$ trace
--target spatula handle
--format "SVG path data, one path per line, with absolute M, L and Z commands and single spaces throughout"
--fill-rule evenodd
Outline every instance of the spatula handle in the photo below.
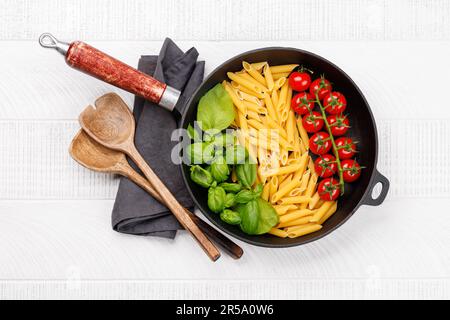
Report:
M 205 234 L 224 250 L 232 257 L 235 259 L 239 259 L 243 254 L 243 249 L 227 237 L 221 233 L 204 221 L 198 217 L 193 213 L 185 209 L 189 216 Z M 165 205 L 165 202 L 147 180 L 143 177 L 127 164 L 125 168 L 123 168 L 125 173 L 127 177 L 147 192 L 158 201 Z
M 220 253 L 214 245 L 199 228 L 192 219 L 186 212 L 184 207 L 180 204 L 170 191 L 153 171 L 139 153 L 134 147 L 130 147 L 128 150 L 124 150 L 136 164 L 139 167 L 155 190 L 157 190 L 161 198 L 169 209 L 175 216 L 182 226 L 191 233 L 191 234 L 210 258 L 211 260 L 215 261 L 220 257 Z

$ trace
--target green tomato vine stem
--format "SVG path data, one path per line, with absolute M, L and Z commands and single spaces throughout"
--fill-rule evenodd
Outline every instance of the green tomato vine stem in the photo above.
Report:
M 338 149 L 335 143 L 334 137 L 331 130 L 331 127 L 327 120 L 326 115 L 325 109 L 321 103 L 319 98 L 318 96 L 318 92 L 316 92 L 315 95 L 317 104 L 318 104 L 322 114 L 323 119 L 330 137 L 330 140 L 332 144 L 333 150 L 333 152 L 335 156 L 339 174 L 339 183 L 342 196 L 344 193 L 344 188 L 343 171 L 339 157 L 338 150 Z

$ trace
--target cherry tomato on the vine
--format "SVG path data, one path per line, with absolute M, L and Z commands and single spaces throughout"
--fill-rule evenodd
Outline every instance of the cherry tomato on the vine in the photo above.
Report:
M 340 188 L 339 181 L 333 178 L 326 178 L 321 181 L 318 186 L 317 190 L 321 199 L 325 201 L 333 201 L 337 199 L 339 197 L 340 193 Z
M 322 116 L 321 113 L 314 111 L 310 112 L 312 113 L 306 114 L 304 115 L 302 119 L 302 124 L 305 130 L 309 133 L 314 133 L 319 131 L 323 128 L 324 124 L 324 121 Z
M 289 84 L 294 91 L 302 92 L 308 89 L 311 83 L 311 78 L 308 72 L 306 72 L 302 70 L 298 71 L 295 71 L 290 74 L 289 79 Z
M 333 136 L 341 136 L 345 134 L 348 131 L 349 127 L 349 121 L 346 116 L 342 115 L 331 115 L 327 117 L 327 120 L 330 126 Z
M 303 115 L 313 110 L 314 108 L 314 103 L 315 99 L 311 94 L 304 92 L 303 92 L 296 94 L 292 99 L 291 106 L 294 111 L 295 112 L 300 115 Z
M 340 159 L 349 159 L 353 157 L 355 155 L 356 151 L 356 146 L 352 139 L 347 137 L 341 137 L 334 141 L 338 150 L 338 154 Z
M 332 176 L 336 173 L 338 168 L 337 165 L 335 157 L 330 154 L 327 154 L 320 156 L 315 160 L 314 165 L 315 170 L 318 175 L 322 178 L 327 178 Z
M 346 109 L 347 103 L 345 96 L 339 92 L 334 91 L 336 92 L 331 92 L 325 95 L 323 99 L 323 105 L 326 111 L 330 114 L 342 114 L 345 109 Z
M 315 79 L 311 84 L 310 87 L 310 92 L 314 97 L 315 99 L 316 95 L 316 91 L 319 99 L 321 100 L 328 94 L 332 91 L 332 86 L 330 82 L 323 77 Z
M 343 178 L 345 182 L 353 182 L 357 180 L 360 176 L 361 172 L 361 168 L 360 166 L 355 160 L 351 159 L 346 159 L 348 160 L 344 160 L 341 162 L 341 166 L 343 171 Z
M 319 132 L 318 132 L 311 136 L 309 143 L 310 151 L 317 155 L 322 155 L 326 153 L 331 149 L 332 145 L 329 134 L 323 131 Z

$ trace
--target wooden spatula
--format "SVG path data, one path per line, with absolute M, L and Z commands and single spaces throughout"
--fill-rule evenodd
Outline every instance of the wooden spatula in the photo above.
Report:
M 118 95 L 113 93 L 109 93 L 99 98 L 95 103 L 96 108 L 89 106 L 80 114 L 79 121 L 81 126 L 91 138 L 106 147 L 115 150 L 121 151 L 128 155 L 141 170 L 165 203 L 168 208 L 175 216 L 180 223 L 194 238 L 213 261 L 217 260 L 220 256 L 219 251 L 214 245 L 198 227 L 188 215 L 181 204 L 176 199 L 149 166 L 137 150 L 134 144 L 135 124 L 134 118 L 128 107 Z
M 94 140 L 81 129 L 73 139 L 69 148 L 69 152 L 73 159 L 88 169 L 101 172 L 113 173 L 128 177 L 132 181 L 146 191 L 158 201 L 165 204 L 157 192 L 153 188 L 148 181 L 133 169 L 129 164 L 124 153 L 119 151 L 113 150 L 105 147 Z M 201 230 L 232 257 L 238 259 L 242 256 L 243 252 L 242 248 L 204 221 L 192 213 L 186 210 L 191 219 L 198 225 Z

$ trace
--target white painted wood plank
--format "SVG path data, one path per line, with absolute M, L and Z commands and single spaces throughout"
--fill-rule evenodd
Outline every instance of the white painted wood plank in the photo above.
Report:
M 361 207 L 355 215 L 339 229 L 321 240 L 299 247 L 280 249 L 271 249 L 256 247 L 240 242 L 246 252 L 241 260 L 236 261 L 225 255 L 215 263 L 210 262 L 187 233 L 183 232 L 173 241 L 169 240 L 123 235 L 112 231 L 109 226 L 112 201 L 0 201 L 0 279 L 31 281 L 38 280 L 75 281 L 154 280 L 175 281 L 197 281 L 218 280 L 229 281 L 328 280 L 330 285 L 337 280 L 439 279 L 450 280 L 450 253 L 448 249 L 450 217 L 446 211 L 440 209 L 450 206 L 450 199 L 416 201 L 388 201 L 380 207 Z M 433 213 L 433 219 L 424 219 L 425 213 Z M 283 288 L 294 293 L 294 288 Z M 266 292 L 267 297 L 273 293 Z
M 21 120 L 23 121 L 0 121 L 0 160 L 0 199 L 114 199 L 119 180 L 111 175 L 92 172 L 79 165 L 68 155 L 68 145 L 80 126 L 75 120 L 61 121 Z M 380 149 L 378 169 L 391 180 L 391 189 L 387 199 L 410 198 L 450 198 L 450 169 L 448 165 L 450 150 L 450 124 L 448 120 L 398 120 L 378 120 Z
M 317 53 L 334 62 L 350 75 L 360 87 L 366 96 L 377 119 L 414 118 L 422 118 L 433 119 L 450 117 L 448 106 L 439 94 L 429 94 L 433 92 L 447 92 L 447 81 L 440 81 L 443 70 L 450 70 L 450 42 L 304 42 L 298 41 L 262 42 L 208 42 L 184 41 L 179 43 L 184 50 L 196 45 L 202 58 L 206 60 L 206 73 L 210 72 L 225 60 L 239 53 L 252 49 L 271 46 L 299 47 Z M 132 95 L 72 69 L 65 64 L 62 57 L 56 52 L 41 48 L 35 41 L 25 42 L 0 42 L 0 100 L 2 104 L 0 111 L 0 119 L 76 119 L 83 108 L 94 101 L 96 97 L 110 91 L 118 92 L 131 105 L 133 100 Z M 154 42 L 93 42 L 92 44 L 134 66 L 141 54 L 158 54 L 162 41 Z
M 450 299 L 450 279 L 378 279 L 370 277 L 366 279 L 313 279 L 265 280 L 229 280 L 225 281 L 215 280 L 168 280 L 162 281 L 150 280 L 134 281 L 130 280 L 120 281 L 74 281 L 74 279 L 50 281 L 37 280 L 33 281 L 20 281 L 14 280 L 0 281 L 0 299 L 115 299 L 181 299 L 206 299 L 254 300 L 259 299 L 267 300 L 280 299 L 294 300 L 319 299 L 417 299 Z
M 179 39 L 214 40 L 389 40 L 397 39 L 406 40 L 438 40 L 450 38 L 450 3 L 445 0 L 428 1 L 424 0 L 400 0 L 396 1 L 382 0 L 349 0 L 345 1 L 333 0 L 322 1 L 308 0 L 286 0 L 275 3 L 271 0 L 115 0 L 38 0 L 0 0 L 0 39 L 27 40 L 37 38 L 40 33 L 49 31 L 68 39 L 73 38 L 103 40 L 147 40 L 162 39 L 167 36 Z

